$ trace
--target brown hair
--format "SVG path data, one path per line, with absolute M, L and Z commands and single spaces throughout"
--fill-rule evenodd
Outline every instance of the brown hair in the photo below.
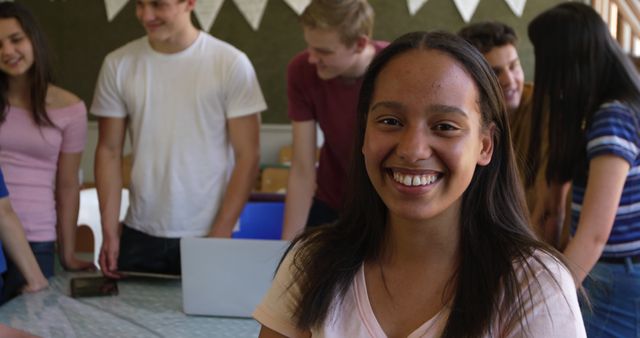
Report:
M 336 29 L 342 42 L 347 46 L 352 46 L 360 36 L 366 36 L 371 37 L 374 23 L 374 12 L 372 8 L 366 0 L 313 0 L 306 8 L 300 17 L 300 21 L 303 26 L 314 29 Z
M 460 262 L 450 287 L 455 293 L 442 338 L 493 336 L 491 323 L 509 317 L 526 329 L 525 312 L 531 301 L 532 290 L 541 286 L 530 263 L 546 266 L 534 252 L 538 251 L 563 261 L 555 250 L 535 238 L 529 228 L 525 203 L 512 148 L 506 108 L 502 98 L 502 91 L 493 72 L 479 51 L 459 37 L 445 32 L 414 32 L 400 37 L 376 55 L 365 74 L 359 98 L 356 137 L 349 177 L 345 207 L 337 222 L 310 230 L 299 236 L 289 248 L 296 247 L 292 269 L 294 284 L 299 287 L 300 297 L 293 310 L 293 317 L 299 329 L 306 330 L 320 325 L 327 319 L 331 309 L 348 290 L 357 272 L 365 261 L 378 261 L 384 250 L 388 209 L 374 188 L 366 172 L 362 150 L 368 112 L 378 75 L 390 61 L 399 55 L 414 50 L 434 50 L 444 52 L 463 66 L 477 87 L 483 126 L 495 126 L 493 137 L 494 150 L 490 164 L 476 168 L 473 178 L 462 198 L 460 229 Z M 527 283 L 520 285 L 514 262 L 520 262 Z
M 535 145 L 539 144 L 543 123 L 541 111 L 549 109 L 549 154 L 546 175 L 548 181 L 557 182 L 567 182 L 579 177 L 586 178 L 587 159 L 585 133 L 591 125 L 593 116 L 602 103 L 617 100 L 630 107 L 634 114 L 636 127 L 639 123 L 640 99 L 640 82 L 636 68 L 611 35 L 606 24 L 595 10 L 589 6 L 580 3 L 568 2 L 556 6 L 540 14 L 532 20 L 528 27 L 529 37 L 534 47 L 535 61 L 535 86 L 534 86 L 531 142 L 529 148 L 529 162 L 536 167 L 543 155 Z M 526 182 L 533 182 L 532 177 Z
M 496 47 L 501 47 L 509 44 L 514 46 L 518 43 L 518 38 L 513 28 L 501 22 L 489 21 L 467 25 L 458 32 L 458 35 L 476 47 L 481 53 L 486 54 Z
M 29 93 L 30 101 L 30 109 L 35 123 L 40 126 L 54 126 L 46 111 L 46 105 L 45 101 L 48 88 L 53 79 L 49 57 L 48 45 L 43 33 L 34 17 L 27 8 L 19 4 L 12 2 L 4 2 L 0 4 L 0 19 L 16 19 L 32 44 L 34 62 L 32 66 L 28 71 L 28 75 L 30 83 Z M 4 122 L 8 109 L 9 105 L 7 94 L 9 87 L 7 75 L 3 72 L 0 72 L 0 123 Z

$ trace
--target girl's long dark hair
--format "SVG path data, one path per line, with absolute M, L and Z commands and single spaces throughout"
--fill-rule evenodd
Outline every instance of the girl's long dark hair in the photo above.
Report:
M 32 66 L 28 71 L 28 75 L 30 82 L 30 90 L 29 94 L 30 102 L 30 110 L 35 123 L 40 126 L 54 126 L 46 111 L 46 97 L 49 84 L 53 82 L 52 69 L 49 57 L 48 45 L 43 33 L 34 17 L 28 9 L 18 3 L 10 2 L 0 2 L 0 19 L 8 19 L 12 18 L 16 19 L 31 42 L 32 46 L 34 61 Z M 7 74 L 0 72 L 0 124 L 5 121 L 9 106 L 7 94 L 9 89 L 9 80 Z
M 549 117 L 549 150 L 546 176 L 548 181 L 564 183 L 586 173 L 577 171 L 587 167 L 586 160 L 585 130 L 591 125 L 592 117 L 602 103 L 618 99 L 636 112 L 640 111 L 640 85 L 637 70 L 612 37 L 604 21 L 590 6 L 574 2 L 568 2 L 556 6 L 538 15 L 529 25 L 528 32 L 530 39 L 534 46 L 535 60 L 535 82 L 533 100 L 532 129 L 529 153 L 529 161 L 535 168 L 545 154 L 540 154 L 541 135 L 544 123 L 543 110 L 548 107 Z M 528 176 L 527 180 L 530 184 L 536 177 Z
M 524 318 L 524 306 L 529 299 L 521 299 L 526 292 L 517 279 L 514 262 L 523 262 L 526 278 L 536 282 L 527 261 L 536 249 L 556 255 L 552 249 L 535 239 L 529 229 L 526 208 L 512 149 L 506 109 L 498 83 L 493 72 L 479 52 L 459 37 L 443 32 L 414 32 L 400 37 L 376 56 L 369 67 L 363 81 L 358 108 L 358 126 L 349 181 L 351 185 L 342 214 L 336 223 L 306 232 L 294 241 L 291 247 L 296 246 L 293 266 L 294 282 L 300 289 L 301 296 L 294 313 L 297 326 L 303 330 L 319 326 L 326 320 L 331 307 L 337 304 L 353 282 L 356 273 L 366 261 L 375 261 L 381 258 L 385 240 L 387 208 L 373 187 L 366 173 L 362 148 L 368 112 L 378 74 L 394 57 L 411 50 L 437 50 L 445 53 L 462 65 L 475 82 L 479 95 L 479 105 L 484 126 L 495 125 L 493 157 L 489 165 L 476 168 L 473 179 L 462 198 L 460 233 L 461 258 L 452 286 L 454 293 L 451 312 L 442 337 L 478 337 L 491 332 L 495 320 L 505 320 L 508 315 L 515 313 L 516 320 Z

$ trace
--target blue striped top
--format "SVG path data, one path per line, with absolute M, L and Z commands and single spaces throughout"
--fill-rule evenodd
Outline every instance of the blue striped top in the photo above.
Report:
M 630 164 L 630 170 L 627 176 L 611 233 L 602 255 L 604 257 L 624 257 L 634 255 L 640 255 L 640 137 L 636 119 L 630 108 L 617 101 L 603 104 L 594 115 L 591 125 L 586 132 L 587 150 L 587 157 L 588 161 L 598 156 L 607 154 L 621 157 Z M 571 210 L 571 230 L 574 235 L 584 198 L 587 174 L 579 179 L 574 179 Z

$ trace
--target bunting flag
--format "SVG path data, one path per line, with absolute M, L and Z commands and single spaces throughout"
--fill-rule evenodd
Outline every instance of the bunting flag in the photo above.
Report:
M 298 15 L 301 15 L 305 8 L 310 4 L 311 0 L 282 0 L 287 4 L 288 4 L 291 9 Z
M 409 11 L 410 15 L 413 16 L 417 13 L 428 0 L 407 0 L 407 4 Z
M 233 1 L 253 29 L 257 31 L 263 16 L 268 0 L 233 0 Z
M 107 13 L 107 18 L 108 22 L 111 22 L 115 16 L 119 13 L 129 0 L 105 0 L 106 11 Z
M 521 17 L 526 3 L 526 0 L 505 0 L 505 1 L 513 12 L 517 17 Z
M 211 27 L 217 16 L 224 1 L 225 0 L 197 0 L 194 11 L 197 19 L 202 29 L 207 32 L 210 31 Z
M 462 17 L 465 23 L 468 23 L 472 17 L 475 11 L 480 0 L 453 0 L 454 3 Z
M 253 29 L 258 30 L 266 8 L 268 0 L 233 0 L 236 6 Z M 194 10 L 196 17 L 199 22 L 201 27 L 207 31 L 210 30 L 225 0 L 198 0 Z M 473 16 L 476 10 L 480 0 L 452 0 L 465 23 L 469 22 Z M 115 17 L 130 0 L 104 0 L 107 14 L 107 19 L 110 23 Z M 297 15 L 301 15 L 305 8 L 309 5 L 312 0 L 283 0 Z M 517 17 L 521 17 L 523 13 L 527 0 L 504 0 L 512 11 Z M 428 0 L 407 0 L 407 5 L 410 15 L 413 16 L 426 4 Z M 15 0 L 0 0 L 2 2 Z

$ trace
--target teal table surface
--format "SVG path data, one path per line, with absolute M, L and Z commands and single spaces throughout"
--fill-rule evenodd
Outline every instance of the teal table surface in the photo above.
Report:
M 88 273 L 69 273 L 63 272 L 50 279 L 50 287 L 46 290 L 33 294 L 23 294 L 0 307 L 0 323 L 43 337 L 215 337 L 227 337 L 232 338 L 257 337 L 260 326 L 255 320 L 232 318 L 196 316 L 188 316 L 182 312 L 182 301 L 181 284 L 179 280 L 154 279 L 148 278 L 122 280 L 118 282 L 119 295 L 114 296 L 83 298 L 74 299 L 69 296 L 70 279 L 75 276 L 86 276 Z

